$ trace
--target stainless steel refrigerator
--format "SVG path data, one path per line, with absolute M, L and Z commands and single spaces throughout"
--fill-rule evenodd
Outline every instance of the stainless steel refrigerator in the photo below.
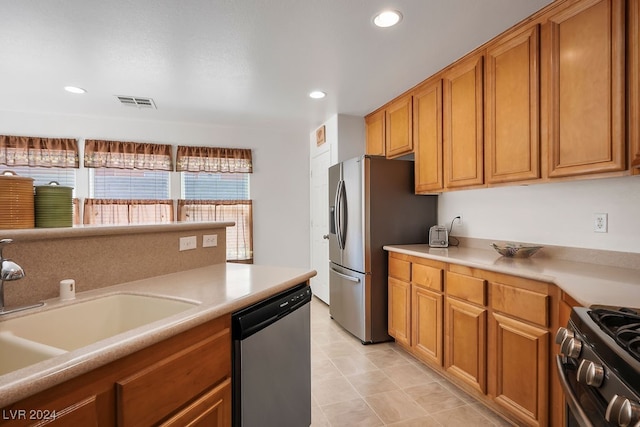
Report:
M 418 196 L 414 194 L 414 162 L 406 160 L 390 160 L 380 157 L 360 156 L 329 167 L 329 201 L 330 315 L 334 320 L 364 343 L 388 341 L 392 338 L 387 333 L 387 257 L 382 245 L 399 244 L 428 243 L 428 229 L 437 223 L 437 195 Z

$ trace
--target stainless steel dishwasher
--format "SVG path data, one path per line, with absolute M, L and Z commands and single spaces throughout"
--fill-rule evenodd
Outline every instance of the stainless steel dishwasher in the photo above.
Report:
M 311 289 L 307 284 L 301 284 L 293 288 L 232 314 L 233 354 L 233 425 L 237 427 L 308 427 L 311 423 L 311 373 L 310 350 L 310 311 Z

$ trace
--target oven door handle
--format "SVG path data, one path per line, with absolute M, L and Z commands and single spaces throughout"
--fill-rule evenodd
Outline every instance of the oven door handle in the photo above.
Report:
M 558 355 L 556 357 L 557 367 L 560 383 L 564 392 L 566 402 L 571 410 L 573 415 L 576 419 L 581 427 L 593 427 L 593 425 L 581 407 L 575 394 L 570 386 L 563 367 L 562 356 Z

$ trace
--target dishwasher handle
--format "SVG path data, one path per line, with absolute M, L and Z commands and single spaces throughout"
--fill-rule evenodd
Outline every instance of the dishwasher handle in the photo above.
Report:
M 296 287 L 292 290 L 286 291 L 268 299 L 248 307 L 237 312 L 232 315 L 232 331 L 233 339 L 238 340 L 245 339 L 265 328 L 311 301 L 311 289 L 306 283 Z

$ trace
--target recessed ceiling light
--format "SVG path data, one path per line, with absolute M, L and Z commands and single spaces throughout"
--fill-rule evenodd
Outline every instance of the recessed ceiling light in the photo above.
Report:
M 65 86 L 64 89 L 68 92 L 76 94 L 83 94 L 87 92 L 85 89 L 79 87 L 71 86 Z
M 392 10 L 386 10 L 388 11 L 383 11 L 376 15 L 373 20 L 374 24 L 379 27 L 384 28 L 390 27 L 396 24 L 402 20 L 402 15 L 400 12 Z
M 313 92 L 309 93 L 309 97 L 313 98 L 314 99 L 321 99 L 325 97 L 326 95 L 326 93 L 322 91 L 311 91 Z

